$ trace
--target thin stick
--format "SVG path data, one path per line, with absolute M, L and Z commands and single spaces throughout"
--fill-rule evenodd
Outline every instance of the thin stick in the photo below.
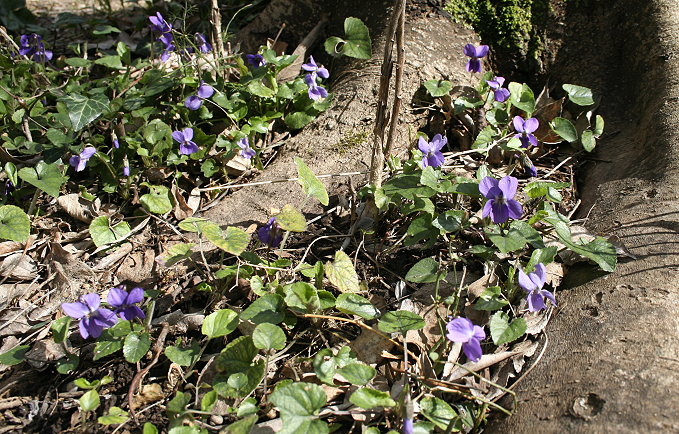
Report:
M 218 0 L 212 0 L 212 11 L 211 11 L 213 26 L 213 45 L 216 51 L 217 57 L 220 58 L 224 58 L 224 45 L 222 35 L 222 30 L 221 13 L 219 8 L 219 4 Z
M 390 121 L 390 125 L 389 132 L 383 157 L 387 158 L 390 156 L 396 129 L 398 125 L 398 118 L 401 106 L 402 98 L 401 94 L 402 82 L 405 58 L 404 35 L 405 17 L 405 1 L 402 1 L 400 15 L 396 32 L 397 58 L 397 64 L 395 76 L 395 82 L 394 99 Z
M 279 179 L 267 181 L 252 182 L 250 183 L 233 184 L 218 186 L 202 188 L 197 190 L 201 192 L 206 191 L 223 190 L 235 188 L 270 184 L 297 181 L 301 178 L 296 177 L 294 178 Z M 369 173 L 362 170 L 362 172 L 345 172 L 334 174 L 325 174 L 315 176 L 318 178 L 327 178 L 343 176 L 347 176 L 364 175 Z

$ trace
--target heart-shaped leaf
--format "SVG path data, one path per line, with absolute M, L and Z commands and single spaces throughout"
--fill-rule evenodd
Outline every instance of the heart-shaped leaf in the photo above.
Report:
M 261 323 L 255 328 L 252 335 L 253 342 L 256 348 L 267 350 L 275 349 L 276 350 L 281 350 L 285 347 L 286 341 L 286 337 L 284 331 L 279 327 L 273 324 L 267 323 Z
M 376 318 L 379 312 L 375 306 L 367 299 L 359 295 L 351 293 L 342 293 L 337 298 L 335 304 L 336 308 L 341 312 L 352 315 L 358 315 L 364 319 L 369 320 Z
M 340 250 L 336 252 L 334 261 L 325 263 L 325 273 L 330 282 L 342 292 L 357 292 L 360 290 L 359 283 L 359 279 L 351 260 L 347 254 Z
M 418 330 L 424 328 L 425 324 L 424 319 L 419 315 L 409 311 L 401 310 L 388 312 L 383 316 L 381 317 L 378 323 L 378 329 L 386 333 L 398 333 L 405 335 L 408 330 Z
M 510 317 L 505 313 L 501 311 L 496 313 L 492 316 L 489 324 L 492 338 L 494 343 L 498 345 L 511 342 L 519 338 L 526 332 L 527 326 L 526 321 L 522 318 L 515 318 L 510 324 Z
M 150 212 L 156 214 L 164 214 L 171 211 L 173 209 L 169 194 L 168 188 L 164 186 L 160 186 L 145 184 L 150 188 L 150 192 L 140 197 L 140 202 L 145 209 Z
M 123 220 L 115 225 L 111 226 L 108 216 L 100 216 L 92 220 L 89 227 L 89 232 L 95 245 L 98 247 L 108 244 L 114 243 L 129 233 L 131 229 L 128 223 Z
M 130 363 L 136 363 L 141 360 L 151 347 L 151 340 L 149 334 L 145 332 L 143 333 L 136 333 L 134 332 L 127 335 L 124 341 L 123 348 L 123 353 L 126 360 Z
M 569 84 L 563 84 L 562 88 L 567 92 L 570 100 L 574 103 L 581 106 L 588 106 L 594 104 L 594 102 L 592 90 L 586 87 Z
M 297 169 L 299 179 L 298 181 L 302 187 L 306 195 L 318 199 L 322 205 L 327 206 L 329 202 L 329 199 L 327 191 L 324 185 L 315 175 L 304 162 L 301 158 L 295 157 L 294 159 Z
M 365 409 L 369 409 L 377 407 L 392 407 L 396 405 L 396 402 L 390 397 L 389 393 L 365 387 L 356 391 L 350 396 L 349 401 L 361 408 Z
M 277 224 L 284 230 L 294 232 L 305 232 L 307 224 L 304 215 L 291 205 L 290 204 L 286 204 L 278 215 L 275 216 Z
M 66 104 L 66 106 L 73 129 L 79 131 L 91 122 L 98 118 L 104 111 L 108 109 L 109 103 L 109 99 L 102 93 L 94 94 L 91 98 L 77 93 L 72 93 L 59 99 Z
M 429 80 L 424 82 L 424 86 L 432 97 L 441 97 L 448 94 L 452 88 L 452 83 L 446 80 Z
M 209 315 L 204 319 L 201 329 L 202 333 L 209 338 L 221 337 L 229 334 L 237 328 L 238 324 L 238 314 L 230 309 L 221 309 Z
M 26 213 L 18 207 L 11 205 L 0 206 L 0 239 L 4 239 L 22 243 L 26 241 L 30 234 L 30 220 Z
M 18 175 L 22 180 L 36 187 L 55 198 L 59 196 L 61 186 L 66 183 L 68 177 L 63 175 L 56 163 L 48 164 L 43 161 L 39 161 L 34 167 L 25 167 L 19 170 Z

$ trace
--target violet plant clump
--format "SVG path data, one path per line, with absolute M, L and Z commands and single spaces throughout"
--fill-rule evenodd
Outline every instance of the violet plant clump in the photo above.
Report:
M 487 176 L 480 181 L 479 186 L 479 191 L 488 200 L 483 209 L 482 215 L 484 218 L 490 215 L 492 222 L 497 224 L 504 223 L 510 218 L 517 219 L 521 218 L 523 211 L 521 204 L 514 199 L 518 185 L 518 180 L 511 176 L 505 176 L 499 181 L 493 177 Z
M 193 128 L 187 127 L 180 131 L 176 131 L 172 132 L 172 138 L 180 144 L 180 155 L 189 155 L 194 153 L 199 150 L 198 145 L 192 141 L 194 133 Z
M 546 308 L 545 299 L 548 299 L 556 307 L 556 301 L 554 295 L 550 291 L 543 289 L 546 279 L 546 268 L 542 263 L 538 263 L 535 267 L 534 271 L 527 274 L 522 270 L 519 270 L 518 279 L 519 285 L 527 294 L 526 298 L 528 305 L 528 310 L 531 312 L 536 312 Z
M 480 342 L 487 337 L 482 327 L 473 324 L 469 319 L 461 317 L 456 317 L 447 323 L 446 328 L 447 332 L 446 337 L 453 342 L 462 343 L 462 350 L 469 360 L 473 362 L 477 362 L 483 354 Z
M 440 134 L 436 134 L 430 143 L 424 137 L 420 137 L 418 141 L 418 149 L 423 153 L 423 157 L 421 161 L 422 168 L 425 168 L 429 166 L 434 167 L 439 167 L 443 165 L 444 161 L 444 157 L 441 150 L 447 143 L 447 138 Z
M 127 292 L 124 288 L 124 284 L 110 289 L 107 298 L 108 304 L 114 308 L 116 313 L 123 319 L 131 321 L 136 318 L 143 319 L 147 316 L 146 315 L 137 304 L 143 301 L 144 297 L 144 290 L 138 286 Z
M 513 119 L 513 124 L 514 128 L 517 133 L 515 137 L 519 139 L 522 143 L 521 147 L 526 148 L 530 146 L 537 146 L 538 144 L 537 138 L 532 133 L 536 131 L 539 127 L 539 123 L 538 119 L 534 118 L 530 118 L 525 120 L 520 116 L 515 116 Z
M 69 164 L 74 167 L 76 172 L 80 172 L 84 170 L 90 158 L 96 154 L 97 150 L 91 146 L 87 146 L 77 155 L 72 156 L 69 160 Z
M 466 71 L 471 72 L 480 73 L 482 70 L 482 65 L 480 59 L 486 56 L 489 50 L 489 46 L 487 45 L 474 46 L 473 44 L 466 44 L 463 50 L 464 54 L 468 57 L 470 57 L 466 65 Z
M 69 316 L 75 319 L 79 319 L 79 329 L 81 336 L 85 339 L 90 337 L 97 338 L 101 335 L 104 329 L 111 327 L 117 323 L 118 319 L 116 313 L 106 308 L 100 307 L 101 301 L 100 296 L 95 293 L 90 293 L 80 297 L 78 302 L 70 303 L 63 303 L 61 306 L 63 311 Z
M 35 61 L 43 63 L 52 59 L 53 55 L 52 51 L 46 49 L 41 36 L 35 33 L 28 35 L 25 34 L 20 36 L 19 49 L 19 54 L 27 56 Z

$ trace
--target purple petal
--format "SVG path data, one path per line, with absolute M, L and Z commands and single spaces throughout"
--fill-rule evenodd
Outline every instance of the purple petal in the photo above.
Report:
M 70 317 L 75 319 L 79 319 L 89 314 L 90 312 L 89 308 L 84 303 L 80 302 L 76 302 L 72 303 L 62 303 L 61 307 L 64 313 Z
M 532 118 L 527 119 L 524 124 L 525 132 L 528 133 L 532 133 L 537 130 L 539 126 L 539 122 L 538 119 L 534 118 L 530 117 Z
M 436 151 L 436 152 L 428 154 L 426 157 L 427 162 L 429 166 L 435 167 L 439 167 L 443 165 L 445 160 L 443 155 L 440 151 Z
M 317 71 L 318 76 L 323 77 L 321 78 L 327 79 L 329 76 L 329 71 L 324 67 L 320 67 Z
M 505 78 L 500 76 L 498 76 L 494 78 L 494 82 L 495 80 L 501 87 L 504 83 L 505 81 Z
M 487 80 L 486 83 L 488 84 L 490 88 L 496 90 L 500 88 L 501 86 L 497 81 L 491 80 Z
M 130 167 L 126 165 L 126 166 L 123 167 L 123 176 L 128 177 L 130 176 Z
M 479 186 L 479 190 L 482 195 L 487 198 L 493 198 L 493 196 L 489 194 L 492 188 L 498 188 L 499 181 L 494 178 L 490 176 L 486 176 L 480 181 Z
M 519 286 L 525 291 L 530 292 L 537 288 L 535 286 L 533 282 L 523 270 L 519 270 L 519 274 L 518 278 Z
M 535 312 L 546 308 L 543 298 L 538 292 L 532 292 L 527 296 L 528 307 L 529 312 Z
M 482 71 L 481 63 L 478 59 L 474 58 L 472 58 L 467 62 L 466 66 L 466 70 L 469 72 L 473 72 L 478 73 Z
M 463 49 L 464 54 L 469 57 L 474 57 L 476 53 L 476 49 L 474 45 L 472 44 L 466 44 Z
M 447 143 L 447 137 L 442 137 L 442 135 L 440 134 L 436 134 L 432 140 L 432 151 L 436 152 L 441 150 Z
M 469 320 L 462 317 L 458 317 L 448 322 L 446 326 L 447 332 L 446 337 L 453 342 L 466 343 L 472 338 L 474 334 L 473 323 Z
M 143 301 L 144 297 L 144 291 L 143 289 L 139 287 L 134 287 L 130 292 L 127 298 L 127 303 L 129 304 L 133 304 L 138 303 Z
M 116 307 L 120 307 L 130 303 L 127 301 L 128 297 L 128 293 L 121 287 L 115 287 L 110 289 L 107 297 L 107 301 L 110 306 Z
M 118 319 L 117 315 L 112 311 L 108 309 L 104 308 L 99 308 L 96 313 L 91 316 L 91 320 L 90 324 L 96 324 L 104 328 L 111 327 L 117 323 Z
M 413 420 L 412 418 L 406 418 L 403 420 L 402 433 L 403 434 L 412 434 L 414 433 L 414 429 Z
M 510 198 L 507 202 L 507 207 L 510 219 L 511 218 L 516 219 L 520 219 L 523 213 L 523 210 L 521 204 L 515 200 L 511 199 Z
M 118 149 L 120 146 L 118 139 L 114 139 L 112 142 L 112 146 L 116 149 Z
M 98 309 L 100 305 L 101 301 L 100 296 L 96 293 L 90 293 L 80 297 L 80 301 L 86 305 L 89 309 L 92 312 Z
M 184 141 L 184 136 L 182 132 L 180 131 L 173 131 L 171 135 L 174 140 L 180 143 L 183 143 Z
M 537 138 L 532 134 L 527 134 L 527 138 L 529 142 L 532 146 L 538 146 Z
M 490 214 L 491 219 L 493 223 L 503 223 L 507 221 L 509 217 L 509 213 L 508 206 L 499 202 L 493 200 Z
M 511 176 L 505 176 L 498 182 L 498 186 L 502 191 L 503 195 L 506 199 L 510 199 L 514 197 L 516 193 L 518 185 L 518 179 Z
M 530 273 L 529 276 L 539 290 L 542 288 L 546 280 L 546 268 L 542 263 L 538 263 L 535 267 L 534 272 Z
M 193 137 L 194 133 L 192 128 L 188 127 L 183 129 L 183 136 L 185 141 L 191 141 Z
M 184 105 L 189 109 L 194 111 L 199 109 L 202 105 L 202 99 L 198 96 L 194 95 L 190 95 L 192 96 L 187 97 Z
M 494 200 L 488 200 L 484 206 L 482 214 L 482 217 L 485 218 L 491 213 Z
M 475 53 L 474 57 L 481 58 L 486 56 L 489 50 L 489 46 L 487 45 L 480 45 L 479 47 L 475 47 Z
M 541 289 L 540 294 L 550 300 L 553 305 L 556 306 L 556 301 L 554 296 L 550 291 L 546 290 L 542 290 Z
M 194 153 L 198 151 L 199 149 L 197 145 L 194 142 L 190 141 L 186 141 L 188 142 L 183 142 L 180 146 L 180 154 L 183 155 L 189 155 Z
M 477 362 L 481 357 L 483 355 L 479 340 L 472 338 L 469 342 L 463 343 L 462 347 L 463 351 L 469 360 L 473 362 Z
M 328 95 L 327 90 L 321 86 L 310 86 L 308 92 L 309 98 L 313 100 L 317 100 L 322 98 L 326 98 Z
M 473 338 L 478 340 L 480 341 L 486 338 L 486 335 L 484 330 L 483 327 L 478 326 L 474 325 L 473 329 L 474 331 Z
M 516 115 L 513 119 L 513 125 L 515 130 L 519 133 L 523 133 L 525 130 L 525 122 L 522 117 Z
M 504 88 L 497 89 L 499 90 L 494 91 L 494 97 L 497 102 L 504 102 L 508 99 L 510 95 L 510 91 L 509 90 Z
M 129 306 L 119 312 L 120 317 L 124 320 L 132 321 L 136 318 L 144 319 L 145 315 L 143 311 L 137 306 Z
M 215 92 L 213 87 L 205 83 L 201 82 L 201 85 L 198 87 L 197 91 L 197 95 L 202 98 L 207 99 L 211 97 L 214 93 Z
M 97 152 L 95 147 L 89 146 L 83 149 L 83 150 L 79 155 L 81 159 L 89 159 Z
M 79 171 L 83 169 L 78 170 L 78 166 L 80 166 L 80 157 L 76 155 L 72 156 L 71 156 L 69 160 L 69 164 L 73 167 L 76 168 L 76 171 Z
M 431 151 L 431 145 L 424 137 L 420 136 L 418 140 L 418 148 L 422 153 L 427 154 Z
M 79 325 L 79 329 L 81 336 L 85 339 L 87 339 L 90 335 L 90 319 L 86 317 L 85 317 L 80 320 Z M 99 331 L 99 335 L 95 336 L 98 337 L 101 333 L 101 331 Z
M 253 149 L 249 147 L 246 147 L 241 150 L 240 154 L 242 157 L 250 159 L 256 155 L 256 151 Z
M 309 59 L 308 63 L 302 65 L 302 69 L 306 70 L 307 71 L 317 71 L 318 69 L 318 67 L 313 58 L 313 56 L 310 56 Z

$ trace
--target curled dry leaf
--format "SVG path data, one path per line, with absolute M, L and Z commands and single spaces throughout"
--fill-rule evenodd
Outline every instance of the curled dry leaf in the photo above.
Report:
M 15 252 L 5 257 L 0 266 L 0 275 L 7 278 L 15 280 L 32 280 L 38 276 L 36 262 L 22 251 L 20 252 Z
M 141 387 L 140 393 L 134 396 L 132 401 L 132 405 L 133 409 L 141 408 L 164 399 L 165 395 L 164 396 L 163 390 L 160 384 L 156 383 L 152 383 L 150 384 L 146 384 Z
M 124 243 L 118 248 L 114 251 L 100 260 L 100 262 L 93 269 L 99 271 L 102 270 L 107 270 L 117 262 L 122 259 L 132 251 L 133 247 L 131 243 Z
M 101 204 L 99 198 L 97 198 L 93 201 L 88 201 L 84 199 L 76 193 L 59 196 L 56 201 L 57 205 L 60 208 L 70 216 L 75 219 L 85 223 L 90 223 L 93 218 L 99 214 Z
M 246 171 L 250 169 L 251 163 L 250 159 L 245 158 L 239 155 L 236 155 L 226 163 L 226 170 L 229 175 L 237 177 L 243 175 Z
M 446 381 L 452 382 L 460 379 L 472 372 L 477 372 L 491 366 L 517 354 L 515 351 L 504 351 L 499 353 L 482 355 L 481 359 L 477 362 L 468 362 L 461 366 L 453 370 L 448 378 L 445 378 Z

